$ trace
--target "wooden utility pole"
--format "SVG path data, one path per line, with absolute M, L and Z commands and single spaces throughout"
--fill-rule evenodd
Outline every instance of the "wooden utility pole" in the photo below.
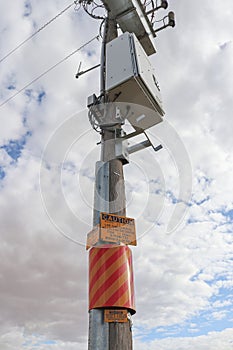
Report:
M 93 226 L 99 225 L 100 220 L 100 212 L 103 211 L 122 216 L 126 216 L 125 199 L 125 190 L 123 168 L 122 160 L 116 159 L 115 148 L 116 134 L 121 132 L 121 124 L 108 127 L 103 127 L 101 131 L 102 136 L 101 141 L 101 161 L 97 162 L 96 171 L 96 184 L 94 206 L 94 213 Z M 132 350 L 132 341 L 131 318 L 126 322 L 120 323 L 116 322 L 108 323 L 104 322 L 104 308 L 99 309 L 93 309 L 89 311 L 89 335 L 88 350 Z M 101 93 L 103 97 L 103 102 L 106 102 L 105 87 L 105 81 L 106 73 L 105 68 L 106 62 L 105 58 L 106 44 L 117 37 L 117 26 L 116 21 L 108 16 L 105 25 L 105 31 L 102 46 Z M 111 114 L 108 119 L 111 121 Z

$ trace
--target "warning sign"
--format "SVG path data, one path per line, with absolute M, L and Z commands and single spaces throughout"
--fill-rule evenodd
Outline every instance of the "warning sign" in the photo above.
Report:
M 127 314 L 127 310 L 123 309 L 105 309 L 104 314 L 104 322 L 109 322 L 107 323 L 114 322 L 126 322 L 128 321 Z
M 127 245 L 136 245 L 136 236 L 135 223 L 134 219 L 107 213 L 101 213 L 100 219 L 101 235 L 101 239 L 106 242 L 123 243 Z
M 131 218 L 105 213 L 100 213 L 100 225 L 95 226 L 87 235 L 87 241 L 86 248 L 87 250 L 91 247 L 95 246 L 97 242 L 110 243 L 122 243 L 126 245 L 132 245 L 136 246 L 137 244 L 136 239 L 135 220 Z

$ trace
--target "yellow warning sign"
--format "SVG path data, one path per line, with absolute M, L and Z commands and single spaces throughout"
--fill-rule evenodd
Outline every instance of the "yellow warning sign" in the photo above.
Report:
M 123 309 L 105 309 L 104 312 L 104 322 L 109 322 L 107 323 L 114 322 L 122 322 L 120 323 L 126 322 L 128 321 L 127 314 L 127 310 Z
M 126 245 L 132 245 L 136 246 L 137 244 L 136 239 L 135 220 L 131 218 L 105 213 L 100 213 L 100 225 L 95 226 L 87 235 L 87 239 L 86 248 L 87 250 L 92 247 L 96 245 L 97 242 L 110 243 L 122 243 Z
M 135 220 L 131 218 L 105 213 L 101 213 L 100 220 L 101 234 L 101 238 L 103 241 L 117 243 L 122 243 L 128 245 L 136 245 L 136 239 Z

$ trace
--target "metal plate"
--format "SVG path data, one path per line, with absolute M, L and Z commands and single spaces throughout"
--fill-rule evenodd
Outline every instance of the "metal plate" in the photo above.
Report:
M 99 225 L 95 226 L 87 235 L 87 239 L 86 248 L 87 251 L 89 249 L 96 244 L 99 240 L 100 236 L 100 232 Z
M 104 312 L 104 322 L 108 322 L 109 323 L 114 322 L 121 323 L 128 322 L 128 318 L 127 315 L 128 311 L 124 309 L 105 309 Z

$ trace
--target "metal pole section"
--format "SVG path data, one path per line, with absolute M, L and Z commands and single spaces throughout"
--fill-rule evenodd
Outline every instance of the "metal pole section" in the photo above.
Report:
M 102 129 L 101 152 L 101 161 L 96 163 L 96 177 L 93 218 L 93 226 L 99 223 L 100 217 L 100 212 L 108 212 L 123 216 L 126 216 L 125 203 L 125 191 L 124 184 L 123 165 L 121 161 L 115 158 L 115 140 L 117 129 L 119 130 L 122 126 L 118 125 L 113 129 Z M 88 350 L 132 350 L 132 335 L 130 321 L 123 323 L 104 323 L 104 309 L 92 309 L 89 313 L 89 333 Z M 105 33 L 102 46 L 101 79 L 101 93 L 105 103 L 105 53 L 106 43 L 117 37 L 117 28 L 115 20 L 107 17 L 105 27 Z
M 109 163 L 101 161 L 96 163 L 95 176 L 95 186 L 94 199 L 93 222 L 93 227 L 99 224 L 100 216 L 100 212 L 109 212 L 109 185 L 108 187 L 109 179 Z M 89 329 L 88 350 L 109 350 L 109 324 L 104 322 L 104 309 L 93 309 L 89 311 Z

